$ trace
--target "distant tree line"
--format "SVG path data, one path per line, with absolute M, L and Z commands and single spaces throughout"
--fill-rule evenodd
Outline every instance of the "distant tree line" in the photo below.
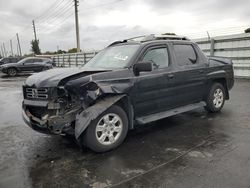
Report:
M 245 31 L 245 33 L 250 33 L 250 28 L 247 28 Z

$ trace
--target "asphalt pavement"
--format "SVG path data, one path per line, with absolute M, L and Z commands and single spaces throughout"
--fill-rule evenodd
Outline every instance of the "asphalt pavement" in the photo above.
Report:
M 230 94 L 230 100 L 226 102 L 223 110 L 217 114 L 209 114 L 203 108 L 171 117 L 142 127 L 137 127 L 136 130 L 130 131 L 124 143 L 116 150 L 102 154 L 97 154 L 87 149 L 81 150 L 73 139 L 60 136 L 50 136 L 35 132 L 25 125 L 21 117 L 22 85 L 27 76 L 11 78 L 0 75 L 0 188 L 57 187 L 93 187 L 98 188 L 107 187 L 206 187 L 221 188 L 250 187 L 250 80 L 236 80 L 235 85 Z

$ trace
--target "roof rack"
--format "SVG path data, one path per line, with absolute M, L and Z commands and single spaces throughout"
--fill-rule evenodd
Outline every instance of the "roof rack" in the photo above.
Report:
M 159 35 L 152 34 L 148 35 L 144 35 L 131 38 L 123 40 L 124 41 L 116 41 L 110 44 L 109 46 L 112 46 L 116 44 L 130 42 L 144 42 L 156 40 L 185 40 L 189 41 L 189 39 L 188 38 L 184 36 L 172 35 Z
M 161 35 L 152 34 L 148 35 L 140 36 L 128 39 L 125 40 L 128 41 L 133 41 L 144 42 L 154 40 L 189 40 L 188 38 L 184 36 L 172 35 L 163 35 L 165 34 Z

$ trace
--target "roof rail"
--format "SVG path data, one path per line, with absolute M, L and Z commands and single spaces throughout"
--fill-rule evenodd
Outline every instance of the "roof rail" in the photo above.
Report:
M 158 40 L 156 39 L 161 40 L 190 40 L 188 38 L 184 36 L 174 35 L 166 35 L 162 34 L 164 35 L 154 35 L 155 39 Z
M 144 42 L 156 40 L 189 40 L 188 38 L 184 36 L 172 35 L 159 35 L 152 34 L 148 35 L 144 35 L 131 38 L 123 40 L 124 41 L 116 41 L 110 44 L 108 47 L 118 44 L 123 43 L 130 42 L 134 41 L 132 42 Z
M 116 41 L 112 43 L 109 45 L 108 46 L 108 47 L 118 44 L 122 43 L 126 43 L 127 41 L 128 40 L 124 40 L 122 41 Z
M 148 35 L 140 36 L 128 39 L 125 40 L 130 41 L 135 41 L 144 42 L 154 40 L 189 40 L 188 38 L 184 36 L 172 35 L 161 35 L 152 34 Z

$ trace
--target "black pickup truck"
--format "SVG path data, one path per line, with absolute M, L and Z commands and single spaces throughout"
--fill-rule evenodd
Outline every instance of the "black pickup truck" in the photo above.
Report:
M 23 85 L 23 118 L 28 125 L 35 130 L 43 133 L 64 135 L 69 134 L 74 135 L 81 146 L 86 146 L 96 152 L 104 152 L 115 148 L 122 143 L 127 134 L 128 130 L 140 125 L 198 108 L 203 107 L 210 112 L 217 112 L 221 110 L 225 101 L 229 99 L 229 91 L 234 85 L 234 74 L 231 60 L 217 57 L 206 57 L 196 44 L 183 37 L 162 35 L 151 35 L 138 38 L 129 39 L 115 42 L 100 52 L 91 60 L 81 68 L 63 68 L 50 70 L 30 76 Z

